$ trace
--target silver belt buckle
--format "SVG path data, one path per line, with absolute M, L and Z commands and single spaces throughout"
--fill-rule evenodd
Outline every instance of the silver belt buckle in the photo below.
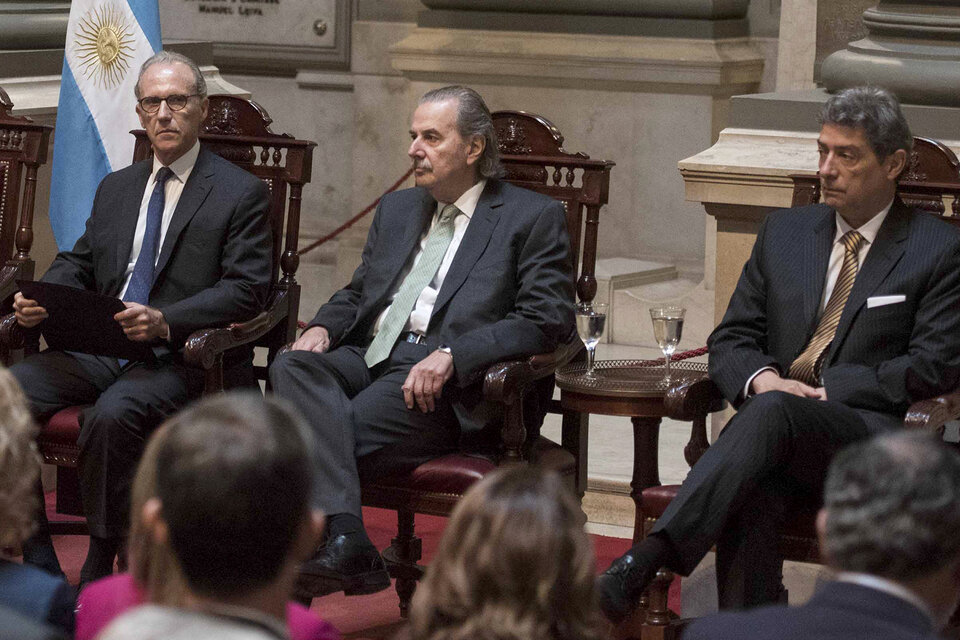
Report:
M 406 342 L 417 344 L 420 344 L 425 341 L 425 335 L 414 332 L 408 332 L 406 338 Z

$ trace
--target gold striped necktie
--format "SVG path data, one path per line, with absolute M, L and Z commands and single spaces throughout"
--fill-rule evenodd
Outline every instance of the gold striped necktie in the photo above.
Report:
M 824 357 L 835 336 L 844 307 L 851 291 L 859 269 L 858 258 L 860 248 L 865 240 L 861 234 L 853 229 L 840 237 L 845 249 L 841 268 L 836 283 L 815 331 L 812 337 L 805 348 L 789 367 L 788 377 L 817 387 Z

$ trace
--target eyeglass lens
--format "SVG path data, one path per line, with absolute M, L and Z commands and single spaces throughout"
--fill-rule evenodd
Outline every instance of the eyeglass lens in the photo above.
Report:
M 140 100 L 141 107 L 150 114 L 158 111 L 162 102 L 166 101 L 168 108 L 175 112 L 181 110 L 186 106 L 189 96 L 177 94 L 162 97 L 147 97 Z

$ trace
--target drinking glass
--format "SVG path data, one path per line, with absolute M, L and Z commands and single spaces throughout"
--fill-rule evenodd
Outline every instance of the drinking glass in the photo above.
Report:
M 596 377 L 594 373 L 595 350 L 605 326 L 607 307 L 607 303 L 581 303 L 577 308 L 577 325 L 578 333 L 585 345 L 588 355 L 586 377 L 591 379 Z
M 670 359 L 676 348 L 681 338 L 685 311 L 684 307 L 673 305 L 663 305 L 650 308 L 650 313 L 653 324 L 654 336 L 664 356 L 665 364 L 664 382 L 668 382 L 670 378 Z

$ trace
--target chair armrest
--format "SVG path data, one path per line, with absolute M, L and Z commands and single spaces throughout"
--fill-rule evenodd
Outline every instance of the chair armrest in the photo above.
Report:
M 723 409 L 725 402 L 718 388 L 705 372 L 702 378 L 691 380 L 686 380 L 668 390 L 664 400 L 667 417 L 678 420 L 689 421 L 707 414 Z
M 266 334 L 285 318 L 289 310 L 285 291 L 278 291 L 267 309 L 248 321 L 232 324 L 227 327 L 204 329 L 192 333 L 186 340 L 184 350 L 184 363 L 193 367 L 208 370 L 216 365 L 223 353 L 232 348 L 253 342 Z
M 951 393 L 917 402 L 910 406 L 906 414 L 904 421 L 905 426 L 909 428 L 920 429 L 942 432 L 947 421 L 960 419 L 960 389 Z
M 718 388 L 710 379 L 705 372 L 701 378 L 686 380 L 669 389 L 664 399 L 665 410 L 668 418 L 692 422 L 690 438 L 684 448 L 684 458 L 691 467 L 695 464 L 709 447 L 709 443 L 706 433 L 706 417 L 708 413 L 721 410 L 725 406 L 725 402 Z M 656 469 L 657 455 L 654 450 L 652 463 Z
M 34 353 L 39 350 L 39 342 L 40 332 L 39 327 L 25 329 L 19 325 L 14 313 L 0 317 L 0 364 L 7 366 L 12 365 L 11 354 L 14 350 L 24 349 L 26 354 Z
M 512 404 L 523 395 L 526 390 L 533 382 L 552 374 L 559 368 L 571 361 L 583 347 L 582 342 L 575 335 L 575 339 L 563 344 L 553 352 L 534 355 L 522 360 L 504 361 L 490 366 L 487 370 L 483 385 L 483 395 L 485 399 L 504 404 Z

